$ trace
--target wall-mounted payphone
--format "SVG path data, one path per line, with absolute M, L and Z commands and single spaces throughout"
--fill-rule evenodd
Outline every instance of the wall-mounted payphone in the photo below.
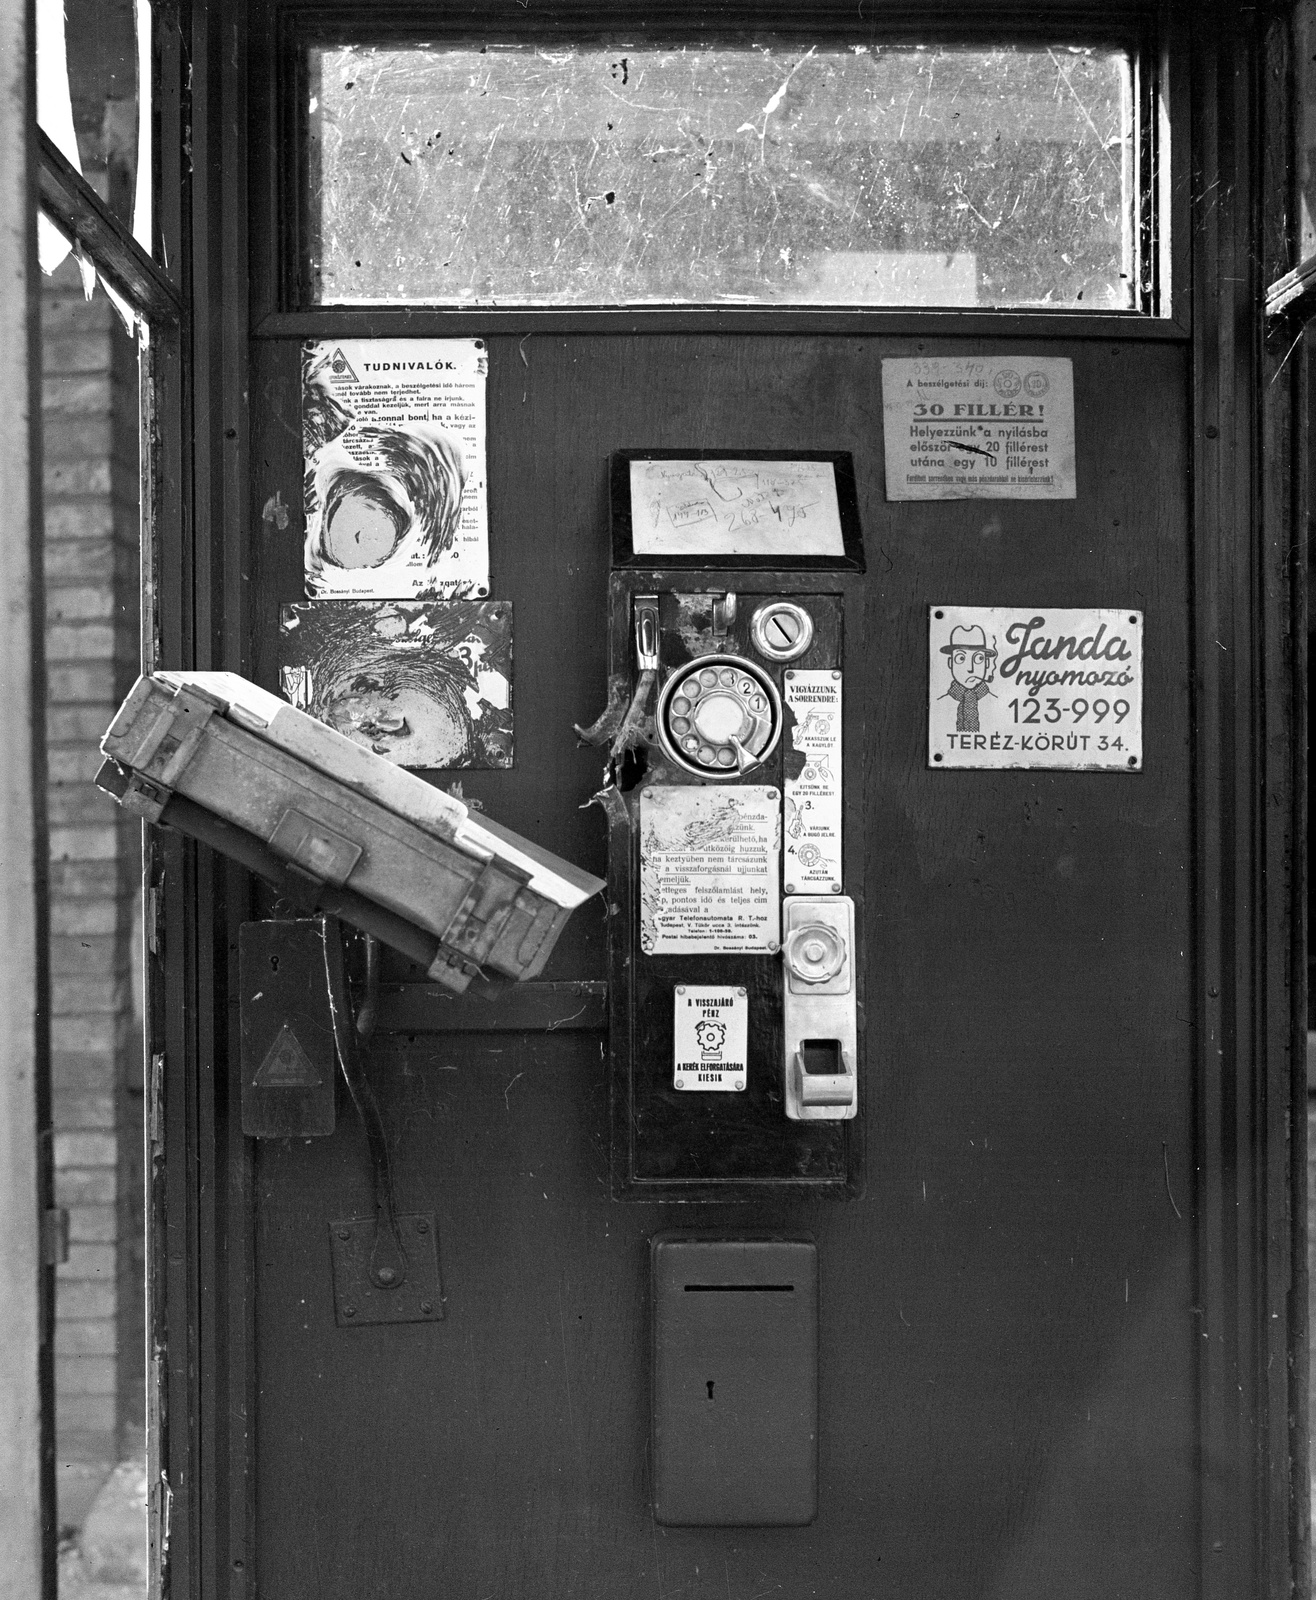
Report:
M 609 781 L 601 797 L 610 814 L 610 1005 L 614 1077 L 613 1172 L 616 1192 L 698 1200 L 782 1189 L 855 1193 L 861 1183 L 859 1004 L 856 913 L 844 860 L 846 615 L 863 563 L 850 456 L 625 452 L 614 457 L 609 710 L 586 736 L 610 747 Z

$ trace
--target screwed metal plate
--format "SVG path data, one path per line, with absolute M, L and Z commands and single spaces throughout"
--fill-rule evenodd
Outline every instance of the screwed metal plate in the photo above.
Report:
M 438 1260 L 436 1219 L 433 1214 L 408 1214 L 397 1217 L 407 1264 L 402 1282 L 385 1288 L 376 1282 L 371 1272 L 376 1240 L 376 1223 L 373 1217 L 340 1220 L 329 1224 L 332 1258 L 336 1325 L 344 1328 L 373 1324 L 439 1321 L 444 1316 Z

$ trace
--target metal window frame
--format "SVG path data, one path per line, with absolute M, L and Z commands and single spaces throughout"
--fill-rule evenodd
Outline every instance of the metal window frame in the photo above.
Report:
M 48 217 L 136 310 L 153 323 L 177 324 L 182 318 L 182 301 L 177 287 L 111 211 L 43 131 L 37 130 L 39 204 Z
M 189 253 L 181 246 L 190 222 L 190 172 L 184 159 L 190 100 L 182 47 L 187 23 L 177 6 L 156 1 L 152 34 L 153 238 L 149 255 L 36 123 L 30 125 L 35 198 L 41 211 L 141 318 L 149 331 L 139 373 L 142 545 L 141 639 L 144 667 L 175 655 L 175 627 L 185 629 L 192 610 L 181 578 L 193 524 L 191 456 L 186 446 L 193 410 L 189 389 L 196 367 L 191 348 Z M 174 1170 L 172 1177 L 162 1162 L 164 1082 L 146 1066 L 147 1142 L 146 1269 L 148 1348 L 142 1353 L 146 1364 L 148 1520 L 151 1597 L 169 1593 L 173 1488 L 180 1475 L 182 1430 L 170 1423 L 193 1407 L 180 1393 L 179 1372 L 196 1365 L 191 1351 L 193 1318 L 182 1318 L 178 1283 L 182 1240 L 177 1221 L 193 1210 Z M 189 920 L 177 892 L 195 868 L 177 846 L 146 834 L 143 867 L 147 907 L 159 904 L 167 878 L 179 922 Z M 147 1061 L 167 1059 L 158 1046 L 177 1034 L 157 942 L 152 938 L 145 967 Z
M 252 188 L 259 228 L 272 247 L 252 264 L 252 325 L 257 337 L 380 336 L 569 331 L 874 333 L 945 332 L 970 335 L 1004 332 L 1006 322 L 1017 318 L 1039 337 L 1186 337 L 1188 312 L 1185 105 L 1175 119 L 1169 88 L 1171 31 L 1157 6 L 1127 2 L 1100 10 L 1089 3 L 1052 5 L 1048 27 L 1015 5 L 995 3 L 935 11 L 907 4 L 883 9 L 876 20 L 834 0 L 812 5 L 693 4 L 690 0 L 661 0 L 637 23 L 617 6 L 586 0 L 555 6 L 550 15 L 529 14 L 516 0 L 464 1 L 439 7 L 379 7 L 367 13 L 343 0 L 272 0 L 259 48 L 268 68 L 252 83 L 255 131 Z M 351 42 L 394 43 L 485 38 L 595 39 L 620 30 L 652 40 L 719 41 L 766 37 L 883 43 L 1080 44 L 1124 50 L 1133 62 L 1137 188 L 1135 217 L 1140 305 L 1126 311 L 964 308 L 749 306 L 454 307 L 416 303 L 379 306 L 314 305 L 302 291 L 301 199 L 308 185 L 304 131 L 305 53 L 314 45 Z

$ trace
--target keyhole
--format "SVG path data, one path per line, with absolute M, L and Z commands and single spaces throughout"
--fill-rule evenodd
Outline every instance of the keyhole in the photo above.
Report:
M 712 1401 L 714 1397 L 713 1393 L 714 1389 L 714 1380 L 707 1380 L 707 1396 L 710 1401 Z

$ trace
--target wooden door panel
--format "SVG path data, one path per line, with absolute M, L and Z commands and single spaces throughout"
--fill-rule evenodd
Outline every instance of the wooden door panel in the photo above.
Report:
M 603 816 L 580 808 L 600 779 L 601 759 L 570 732 L 603 704 L 608 452 L 628 446 L 852 450 L 869 561 L 861 612 L 848 615 L 847 693 L 861 705 L 864 738 L 847 752 L 848 884 L 865 925 L 867 1189 L 854 1201 L 680 1207 L 609 1199 L 606 1039 L 600 1034 L 419 1035 L 381 1040 L 372 1069 L 397 1152 L 401 1209 L 437 1212 L 448 1315 L 440 1325 L 340 1330 L 334 1325 L 327 1222 L 370 1210 L 365 1142 L 346 1110 L 330 1140 L 261 1144 L 257 1162 L 257 1510 L 259 1586 L 280 1600 L 661 1596 L 1093 1595 L 1195 1593 L 1195 1350 L 1191 1280 L 1190 821 L 1186 351 L 1167 343 L 1028 343 L 1028 353 L 1072 356 L 1079 435 L 1077 501 L 889 505 L 882 496 L 881 356 L 975 353 L 984 346 L 929 338 L 533 335 L 490 340 L 489 473 L 494 594 L 515 604 L 516 768 L 458 776 L 498 820 L 601 872 Z M 789 1228 L 819 1240 L 821 1280 L 821 1513 L 811 1528 L 754 1530 L 657 1529 L 647 1502 L 648 1239 L 681 1226 L 730 1232 Z M 1135 774 L 930 772 L 926 765 L 926 606 L 935 602 L 1139 607 L 1146 621 L 1145 771 Z M 296 344 L 268 342 L 255 351 L 253 518 L 280 492 L 291 518 L 263 523 L 251 575 L 254 675 L 274 686 L 277 604 L 301 597 Z M 604 977 L 604 904 L 579 911 L 554 954 L 550 977 Z

